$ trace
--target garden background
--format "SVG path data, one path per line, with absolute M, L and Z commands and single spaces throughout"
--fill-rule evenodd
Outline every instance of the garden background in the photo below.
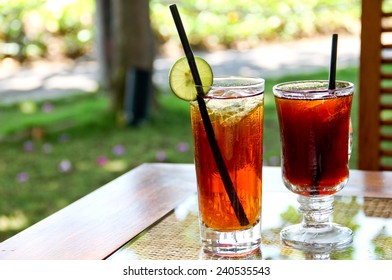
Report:
M 154 82 L 154 100 L 148 120 L 137 126 L 128 126 L 118 120 L 110 107 L 108 94 L 103 86 L 89 92 L 68 92 L 60 97 L 37 100 L 28 98 L 21 100 L 0 104 L 0 242 L 60 209 L 138 165 L 148 162 L 193 163 L 193 153 L 188 104 L 174 97 L 168 88 L 167 81 L 159 80 Z M 286 0 L 282 1 L 264 0 L 251 1 L 233 0 L 166 1 L 162 0 L 150 0 L 150 19 L 157 50 L 156 57 L 165 61 L 173 61 L 182 55 L 174 25 L 168 7 L 172 3 L 178 3 L 193 49 L 197 52 L 211 56 L 216 52 L 249 52 L 267 45 L 286 44 L 303 40 L 317 40 L 336 32 L 343 36 L 359 36 L 360 26 L 360 0 L 341 1 L 337 0 Z M 59 62 L 76 63 L 83 61 L 96 61 L 97 46 L 96 41 L 95 0 L 78 0 L 56 1 L 0 0 L 0 66 L 3 82 L 13 77 L 6 72 L 10 69 L 32 69 L 39 63 Z M 280 155 L 278 127 L 271 87 L 276 83 L 288 80 L 326 78 L 329 70 L 326 64 L 326 69 L 312 72 L 284 73 L 280 76 L 270 77 L 266 82 L 265 101 L 264 164 L 269 165 L 280 165 Z M 337 75 L 339 79 L 357 83 L 358 65 L 339 68 Z M 355 136 L 357 123 L 357 101 L 355 97 L 352 116 Z M 354 137 L 354 151 L 350 167 L 356 167 L 355 142 Z

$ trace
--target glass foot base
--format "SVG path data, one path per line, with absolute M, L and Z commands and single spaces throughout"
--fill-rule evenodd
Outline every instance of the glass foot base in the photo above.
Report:
M 202 251 L 206 254 L 233 257 L 245 256 L 247 255 L 254 254 L 255 251 L 260 250 L 261 236 L 261 225 L 259 221 L 258 223 L 248 229 L 228 232 L 217 231 L 207 227 L 202 223 L 201 230 Z
M 344 249 L 352 243 L 353 239 L 353 233 L 351 229 L 332 223 L 319 227 L 305 227 L 301 224 L 293 225 L 283 229 L 280 234 L 283 243 L 294 248 L 307 251 L 327 251 Z
M 241 254 L 232 255 L 222 254 L 214 254 L 208 251 L 207 252 L 202 248 L 200 251 L 199 259 L 204 260 L 262 260 L 262 254 L 260 246 L 253 251 L 247 253 Z

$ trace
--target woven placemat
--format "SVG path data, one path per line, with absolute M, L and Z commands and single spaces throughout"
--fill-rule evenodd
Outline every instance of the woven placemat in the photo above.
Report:
M 185 219 L 179 222 L 174 211 L 157 224 L 141 234 L 117 252 L 117 254 L 126 254 L 134 259 L 168 260 L 194 260 L 200 258 L 201 249 L 200 245 L 199 226 L 197 215 L 190 213 L 187 215 Z
M 173 211 L 136 237 L 116 252 L 114 258 L 126 259 L 177 260 L 185 260 L 212 259 L 208 256 L 206 256 L 202 253 L 200 241 L 198 216 L 196 212 L 190 211 L 182 218 L 177 215 L 175 211 Z M 283 245 L 280 241 L 280 234 L 281 227 L 263 229 L 262 238 L 262 252 L 253 259 L 324 259 L 351 259 L 354 257 L 350 251 L 328 255 L 330 254 L 306 253 Z M 335 217 L 338 223 L 344 224 L 351 221 L 352 217 L 356 216 L 359 212 L 363 212 L 368 217 L 392 218 L 392 199 L 366 197 L 362 200 L 341 201 L 337 197 L 335 205 Z M 378 252 L 371 250 L 367 259 L 392 259 L 392 237 L 387 234 L 385 235 L 381 232 L 379 235 L 368 241 L 378 248 Z M 360 246 L 368 246 L 366 243 Z
M 392 199 L 385 198 L 381 198 L 365 197 L 364 200 L 364 212 L 366 216 L 373 217 L 392 218 Z

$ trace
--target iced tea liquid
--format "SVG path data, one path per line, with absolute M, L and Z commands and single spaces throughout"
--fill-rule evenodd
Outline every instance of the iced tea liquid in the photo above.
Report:
M 261 215 L 262 171 L 263 147 L 263 92 L 257 92 L 248 97 L 245 92 L 237 95 L 232 93 L 229 97 L 209 96 L 205 98 L 210 118 L 218 144 L 234 186 L 249 222 L 248 226 L 241 226 L 230 202 L 215 162 L 203 124 L 198 105 L 196 101 L 191 103 L 191 114 L 198 188 L 199 204 L 199 214 L 202 222 L 205 226 L 218 231 L 228 231 L 246 229 L 258 223 Z
M 275 95 L 276 106 L 279 120 L 282 152 L 282 167 L 283 179 L 287 187 L 294 192 L 305 196 L 314 195 L 325 195 L 334 194 L 342 188 L 347 180 L 349 172 L 348 165 L 349 137 L 350 114 L 352 101 L 352 91 L 350 95 L 334 96 L 312 97 L 310 92 L 307 97 L 301 96 L 279 97 Z

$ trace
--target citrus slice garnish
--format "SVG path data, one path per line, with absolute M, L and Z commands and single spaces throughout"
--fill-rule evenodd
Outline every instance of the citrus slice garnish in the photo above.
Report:
M 196 100 L 197 96 L 197 92 L 192 74 L 188 63 L 186 57 L 182 57 L 175 62 L 172 67 L 169 73 L 169 84 L 174 94 L 181 99 L 188 101 Z M 212 70 L 209 64 L 203 59 L 201 57 L 195 56 L 195 61 L 200 77 L 203 87 L 207 87 L 211 86 L 213 82 L 213 75 Z

